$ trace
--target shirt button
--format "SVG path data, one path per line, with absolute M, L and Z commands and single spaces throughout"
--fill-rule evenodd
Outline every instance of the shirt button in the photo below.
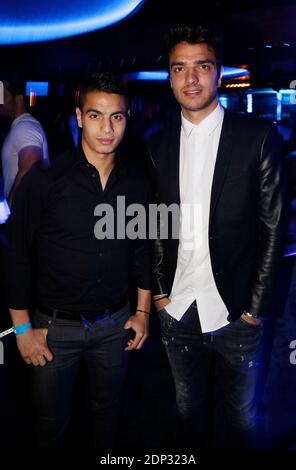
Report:
M 97 279 L 97 283 L 101 283 L 101 279 L 99 279 L 101 278 Z
M 99 257 L 102 257 L 103 255 L 102 251 L 101 253 L 100 251 L 98 254 Z

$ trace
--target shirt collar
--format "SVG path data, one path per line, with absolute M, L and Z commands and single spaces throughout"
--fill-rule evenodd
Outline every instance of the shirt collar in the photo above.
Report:
M 224 116 L 224 108 L 218 103 L 217 107 L 204 119 L 200 123 L 196 125 L 191 122 L 185 118 L 182 113 L 181 116 L 182 128 L 187 138 L 188 138 L 195 129 L 199 133 L 203 133 L 208 136 L 213 132 L 222 121 Z
M 126 175 L 126 170 L 127 172 L 126 166 L 123 161 L 122 156 L 118 153 L 115 158 L 115 163 L 114 167 L 112 171 L 114 170 L 114 173 L 118 178 L 123 177 Z M 94 166 L 90 163 L 89 163 L 85 155 L 81 144 L 80 144 L 77 149 L 77 155 L 78 163 L 83 166 L 89 166 L 89 164 L 92 168 Z

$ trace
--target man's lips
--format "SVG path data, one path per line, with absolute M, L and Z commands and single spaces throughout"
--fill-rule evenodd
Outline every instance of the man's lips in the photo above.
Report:
M 100 144 L 105 145 L 109 145 L 113 143 L 113 139 L 109 139 L 99 138 L 101 139 L 96 139 L 98 140 Z
M 186 89 L 188 90 L 184 90 L 183 93 L 187 96 L 194 96 L 192 97 L 200 95 L 202 90 L 200 89 Z

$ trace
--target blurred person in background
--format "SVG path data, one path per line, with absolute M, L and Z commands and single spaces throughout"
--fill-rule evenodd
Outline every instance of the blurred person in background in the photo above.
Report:
M 42 126 L 39 121 L 32 116 L 27 110 L 25 98 L 25 83 L 14 80 L 4 81 L 4 102 L 0 106 L 0 115 L 6 118 L 10 121 L 11 125 L 2 147 L 2 163 L 4 186 L 4 194 L 10 207 L 16 190 L 22 178 L 37 161 L 42 160 L 47 167 L 49 161 L 47 137 Z

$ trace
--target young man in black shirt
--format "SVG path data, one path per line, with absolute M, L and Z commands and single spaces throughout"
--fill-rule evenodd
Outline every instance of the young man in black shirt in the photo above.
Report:
M 50 169 L 44 170 L 36 166 L 25 176 L 15 196 L 9 223 L 8 274 L 8 294 L 10 314 L 16 329 L 18 349 L 25 362 L 32 368 L 33 392 L 32 402 L 35 409 L 37 445 L 41 448 L 63 448 L 65 432 L 71 416 L 72 398 L 81 361 L 86 364 L 90 389 L 92 428 L 92 448 L 109 449 L 113 445 L 117 421 L 120 390 L 126 371 L 128 351 L 141 348 L 148 335 L 148 314 L 150 310 L 150 276 L 148 240 L 143 237 L 116 236 L 114 221 L 124 220 L 127 228 L 125 216 L 118 208 L 118 198 L 125 198 L 125 207 L 136 203 L 146 207 L 148 199 L 147 183 L 135 170 L 122 162 L 118 150 L 125 133 L 129 113 L 128 102 L 121 84 L 116 77 L 108 73 L 94 74 L 81 88 L 80 105 L 76 109 L 78 124 L 82 130 L 81 147 L 62 156 Z M 98 221 L 96 214 L 103 215 L 106 205 L 114 215 L 107 220 L 107 237 L 96 225 Z M 131 313 L 127 296 L 132 281 L 137 288 L 137 310 Z M 34 280 L 34 312 L 30 321 L 29 307 L 32 295 L 32 276 Z M 132 329 L 135 334 L 133 341 L 127 336 Z

